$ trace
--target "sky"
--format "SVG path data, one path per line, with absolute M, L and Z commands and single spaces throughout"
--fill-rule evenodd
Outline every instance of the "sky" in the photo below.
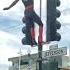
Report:
M 19 53 L 20 48 L 22 49 L 22 53 L 25 54 L 27 53 L 29 48 L 30 48 L 31 52 L 32 53 L 37 52 L 37 47 L 31 48 L 29 47 L 31 46 L 26 46 L 22 45 L 21 40 L 24 36 L 22 32 L 22 27 L 25 25 L 22 23 L 22 19 L 24 15 L 24 9 L 25 9 L 23 4 L 21 0 L 19 0 L 19 2 L 12 8 L 10 10 L 4 11 L 3 8 L 8 6 L 15 0 L 0 0 L 0 68 L 5 65 L 9 65 L 10 63 L 8 62 L 8 58 L 19 56 L 18 51 Z M 63 47 L 65 46 L 69 48 L 70 44 L 70 8 L 69 3 L 70 5 L 70 0 L 61 0 L 61 4 L 60 7 L 57 8 L 61 11 L 61 15 L 60 18 L 57 19 L 60 21 L 61 25 L 62 25 L 60 30 L 57 31 L 61 34 L 62 37 L 59 43 L 59 47 Z M 45 10 L 46 6 L 46 2 L 45 1 L 47 0 L 42 0 L 42 20 L 44 24 L 44 32 L 43 34 L 44 36 L 44 41 L 45 39 L 45 35 L 44 33 L 45 33 L 46 25 L 45 20 L 46 22 L 46 15 L 45 17 L 46 13 L 46 8 Z M 35 10 L 38 15 L 40 15 L 39 12 L 40 12 L 39 7 L 39 0 L 35 0 Z M 45 47 L 44 45 L 44 49 L 47 49 L 46 45 Z M 37 27 L 34 29 L 36 30 L 38 26 L 36 25 Z M 37 31 L 36 31 L 37 33 L 39 32 Z M 37 41 L 37 36 L 36 39 Z

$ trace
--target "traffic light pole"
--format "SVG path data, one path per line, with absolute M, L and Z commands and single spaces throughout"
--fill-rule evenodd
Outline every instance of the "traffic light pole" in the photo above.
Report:
M 38 45 L 38 53 L 39 65 L 39 70 L 42 70 L 42 45 Z
M 39 70 L 42 70 L 42 44 L 39 44 L 38 47 L 38 53 L 39 65 Z M 42 0 L 40 0 L 40 19 L 41 17 L 41 13 L 42 7 L 41 9 L 42 4 Z

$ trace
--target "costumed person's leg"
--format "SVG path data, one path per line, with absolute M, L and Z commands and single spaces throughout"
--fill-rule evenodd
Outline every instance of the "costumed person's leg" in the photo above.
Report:
M 43 40 L 42 33 L 43 35 L 43 24 L 39 16 L 34 12 L 34 16 L 33 14 L 34 17 L 33 18 L 35 22 L 39 25 L 39 30 L 38 43 L 41 44 L 42 44 Z
M 32 42 L 35 38 L 35 34 L 34 27 L 31 27 L 31 30 Z
M 43 41 L 43 36 L 42 38 L 43 30 L 43 26 L 39 25 L 39 31 L 38 42 L 39 43 L 41 44 Z
M 25 20 L 27 28 L 29 28 L 28 32 L 29 30 L 28 34 L 29 32 L 30 38 L 30 40 L 29 38 L 31 45 L 31 46 L 36 45 L 37 45 L 36 41 L 35 40 L 35 36 L 34 25 L 33 20 L 31 16 L 32 15 L 30 11 L 30 13 L 26 11 L 25 14 L 25 18 L 26 22 Z
M 27 45 L 31 45 L 32 43 L 31 30 L 30 21 L 29 16 L 27 11 L 25 11 L 25 15 L 22 19 L 23 23 L 25 23 L 26 27 L 26 43 Z
M 33 45 L 37 45 L 36 41 L 35 40 L 35 35 L 34 24 L 32 20 L 30 21 L 32 21 L 31 24 L 31 31 L 32 43 Z

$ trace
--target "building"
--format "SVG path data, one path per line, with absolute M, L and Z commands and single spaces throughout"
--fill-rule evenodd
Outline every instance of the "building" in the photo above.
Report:
M 38 63 L 37 60 L 38 60 L 38 54 L 31 54 L 31 55 L 22 55 L 21 58 L 20 57 L 13 57 L 13 58 L 9 58 L 8 61 L 11 61 L 12 62 L 12 66 L 9 68 L 9 70 L 38 70 Z M 46 69 L 46 66 L 47 68 L 51 68 L 49 67 L 50 65 L 48 66 L 49 62 L 51 63 L 51 62 L 58 62 L 58 68 L 59 70 L 70 70 L 70 59 L 69 56 L 55 56 L 55 57 L 51 57 L 46 59 L 46 60 L 43 60 L 43 68 L 45 68 L 44 70 L 48 70 Z M 20 59 L 20 62 L 19 62 L 19 59 Z M 20 66 L 19 66 L 19 63 L 20 63 Z M 55 63 L 51 65 L 54 65 Z M 48 69 L 51 70 L 51 69 Z M 48 67 L 47 67 L 48 66 Z M 19 68 L 20 68 L 20 69 Z
M 21 59 L 20 57 L 16 57 L 10 58 L 7 60 L 12 62 L 12 66 L 8 69 L 11 70 L 19 70 L 19 58 L 20 60 L 20 70 L 27 70 L 31 69 L 32 70 L 36 70 L 37 65 L 36 61 L 38 57 L 38 55 L 36 54 L 32 54 L 31 56 L 27 55 L 21 56 Z M 28 63 L 29 61 L 29 65 Z

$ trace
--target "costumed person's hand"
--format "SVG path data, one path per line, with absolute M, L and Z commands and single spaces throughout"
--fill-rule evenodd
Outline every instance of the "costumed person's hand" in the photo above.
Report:
M 3 8 L 3 10 L 9 10 L 9 7 L 5 7 L 7 8 Z

